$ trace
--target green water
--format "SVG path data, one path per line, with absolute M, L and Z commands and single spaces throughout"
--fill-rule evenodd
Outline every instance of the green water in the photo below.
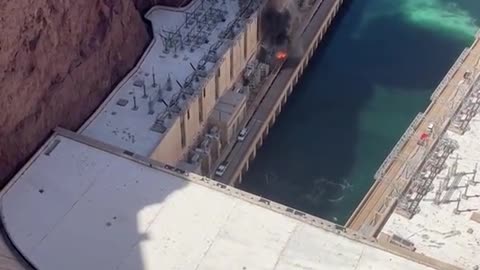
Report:
M 311 63 L 268 136 L 240 187 L 249 191 L 329 220 L 344 224 L 372 184 L 374 173 L 418 112 L 423 111 L 428 104 L 430 95 L 463 49 L 471 44 L 480 20 L 480 0 L 404 0 L 400 1 L 384 0 L 347 0 L 328 35 L 312 59 Z

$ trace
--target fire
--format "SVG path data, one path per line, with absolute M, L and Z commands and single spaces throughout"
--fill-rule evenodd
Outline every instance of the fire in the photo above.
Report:
M 287 53 L 283 51 L 278 51 L 276 54 L 276 58 L 280 60 L 285 60 L 287 57 Z

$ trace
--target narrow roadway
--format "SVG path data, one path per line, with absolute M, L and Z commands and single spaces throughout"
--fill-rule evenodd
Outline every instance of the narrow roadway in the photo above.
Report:
M 244 141 L 240 143 L 236 142 L 231 150 L 228 154 L 225 160 L 229 165 L 222 177 L 214 177 L 214 179 L 223 183 L 234 185 L 238 174 L 241 169 L 242 164 L 250 155 L 255 144 L 260 140 L 271 115 L 278 101 L 285 91 L 285 87 L 294 75 L 301 61 L 283 66 L 275 78 L 272 84 L 267 90 L 265 95 L 261 100 L 260 104 L 255 110 L 250 119 L 247 119 L 247 126 L 249 133 Z M 327 21 L 328 15 L 338 0 L 324 0 L 315 2 L 309 12 L 308 16 L 300 24 L 303 31 L 299 31 L 299 35 L 298 39 L 301 39 L 304 45 L 308 45 L 312 43 L 319 30 Z
M 231 164 L 230 160 L 236 147 L 243 147 L 248 146 L 251 140 L 246 139 L 252 135 L 252 130 L 249 126 L 253 116 L 264 99 L 266 94 L 270 89 L 282 68 L 285 61 L 283 61 L 271 67 L 272 68 L 271 73 L 259 87 L 259 91 L 255 96 L 251 104 L 247 104 L 248 106 L 245 118 L 239 127 L 248 127 L 249 133 L 244 142 L 233 141 L 229 146 L 228 144 L 214 165 L 210 173 L 210 177 L 226 184 L 232 184 L 234 179 L 226 177 L 232 175 L 231 171 L 235 164 Z M 304 33 L 309 24 L 322 2 L 322 0 L 315 0 L 307 9 L 301 17 L 303 18 L 295 28 L 300 30 L 297 35 L 299 36 Z M 229 167 L 223 176 L 219 178 L 214 175 L 216 168 L 225 161 L 229 162 Z

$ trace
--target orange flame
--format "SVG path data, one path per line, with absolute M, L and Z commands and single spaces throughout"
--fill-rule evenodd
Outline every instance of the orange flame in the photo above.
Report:
M 278 51 L 275 56 L 276 56 L 277 59 L 281 60 L 285 60 L 287 57 L 287 53 L 282 51 Z

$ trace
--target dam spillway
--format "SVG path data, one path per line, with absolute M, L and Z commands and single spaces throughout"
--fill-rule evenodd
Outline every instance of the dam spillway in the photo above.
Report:
M 389 4 L 384 0 L 354 1 L 345 5 L 345 10 L 340 16 L 316 53 L 258 153 L 248 172 L 243 178 L 241 188 L 336 222 L 344 223 L 370 187 L 375 172 L 418 112 L 423 111 L 428 104 L 430 95 L 465 47 L 470 45 L 477 27 L 476 20 L 480 19 L 479 4 L 465 1 L 451 1 L 447 6 L 436 0 L 425 6 L 425 1 L 408 1 L 404 4 Z M 428 14 L 419 14 L 422 3 Z

